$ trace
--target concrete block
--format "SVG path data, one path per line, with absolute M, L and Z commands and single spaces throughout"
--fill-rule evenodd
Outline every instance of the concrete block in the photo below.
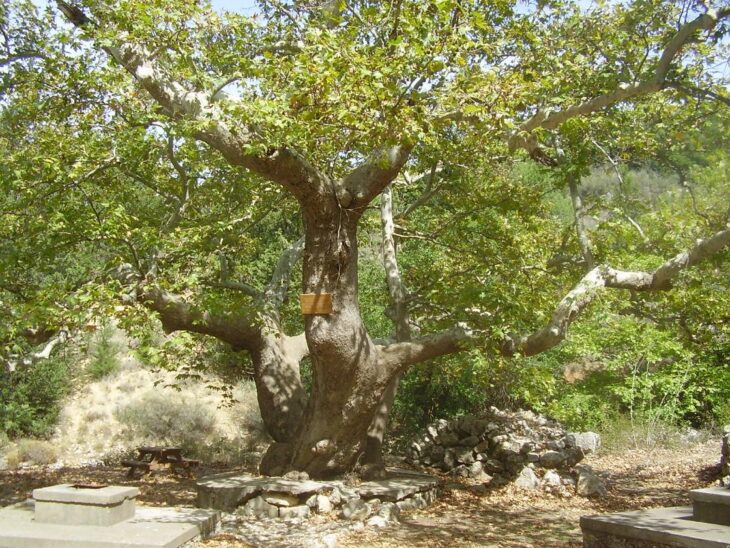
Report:
M 693 506 L 693 519 L 698 521 L 723 525 L 730 525 L 730 489 L 723 487 L 712 487 L 710 488 L 693 490 L 689 493 Z
M 650 547 L 725 548 L 730 544 L 730 527 L 721 525 L 692 521 L 692 509 L 688 507 L 675 507 L 581 517 L 580 523 L 584 536 L 584 548 Z
M 34 509 L 33 500 L 28 502 L 0 509 L 0 546 L 6 548 L 176 548 L 192 540 L 206 537 L 214 531 L 219 519 L 218 512 L 191 508 L 171 508 L 138 506 L 134 518 L 109 526 L 88 526 L 64 524 L 38 523 L 33 519 Z
M 36 501 L 35 508 L 35 521 L 41 523 L 53 523 L 57 524 L 107 526 L 132 518 L 135 513 L 135 499 L 139 492 L 138 488 L 118 486 L 109 486 L 101 488 L 79 488 L 69 484 L 63 484 L 34 490 L 33 497 Z

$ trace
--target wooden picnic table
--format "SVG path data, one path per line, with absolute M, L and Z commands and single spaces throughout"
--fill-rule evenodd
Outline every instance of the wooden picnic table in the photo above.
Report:
M 122 461 L 122 465 L 129 467 L 128 477 L 134 477 L 137 471 L 141 471 L 143 475 L 155 471 L 167 469 L 177 472 L 185 472 L 188 476 L 192 476 L 192 469 L 197 467 L 200 462 L 194 459 L 187 459 L 182 456 L 182 449 L 175 447 L 142 446 L 138 448 L 138 458 L 135 460 L 131 459 Z

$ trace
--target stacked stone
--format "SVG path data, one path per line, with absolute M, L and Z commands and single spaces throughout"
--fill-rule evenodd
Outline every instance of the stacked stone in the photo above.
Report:
M 406 459 L 409 463 L 430 466 L 463 478 L 470 478 L 479 482 L 500 485 L 513 480 L 522 474 L 525 468 L 564 471 L 572 470 L 584 457 L 586 453 L 596 450 L 600 444 L 600 437 L 593 433 L 568 433 L 556 422 L 529 411 L 502 411 L 493 407 L 482 417 L 461 417 L 448 421 L 442 419 L 429 426 L 424 433 L 411 446 Z
M 403 470 L 389 472 L 389 479 L 353 484 L 338 480 L 325 482 L 311 481 L 305 473 L 292 472 L 280 478 L 274 477 L 259 478 L 245 475 L 225 474 L 204 478 L 197 482 L 198 495 L 197 506 L 205 508 L 213 508 L 247 517 L 297 519 L 307 518 L 313 514 L 336 514 L 342 519 L 366 521 L 369 526 L 382 527 L 398 520 L 401 511 L 423 508 L 434 501 L 437 495 L 438 481 L 430 476 Z

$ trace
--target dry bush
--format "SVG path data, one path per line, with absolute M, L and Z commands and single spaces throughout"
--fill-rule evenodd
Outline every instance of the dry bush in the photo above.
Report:
M 86 414 L 86 422 L 95 422 L 102 419 L 106 419 L 108 416 L 107 410 L 96 408 L 89 410 Z
M 10 468 L 16 468 L 22 463 L 27 463 L 37 465 L 45 465 L 55 463 L 58 457 L 56 447 L 49 442 L 41 440 L 26 439 L 22 439 L 17 441 L 15 448 L 11 449 L 5 456 L 7 463 Z
M 216 432 L 214 414 L 198 402 L 177 394 L 164 394 L 151 390 L 131 402 L 120 407 L 113 413 L 124 428 L 123 436 L 131 441 L 154 445 L 171 445 L 180 447 L 190 455 L 198 455 L 201 448 L 210 443 Z
M 702 444 L 713 436 L 708 430 L 695 430 L 680 426 L 669 421 L 656 418 L 633 418 L 620 416 L 608 423 L 601 432 L 602 440 L 602 450 L 611 453 L 622 453 L 628 450 L 682 449 L 690 445 Z

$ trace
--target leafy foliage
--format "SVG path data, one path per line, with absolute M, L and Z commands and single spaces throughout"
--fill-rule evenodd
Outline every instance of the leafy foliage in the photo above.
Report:
M 70 369 L 69 363 L 64 358 L 54 358 L 40 361 L 29 366 L 21 366 L 13 373 L 0 369 L 0 430 L 11 437 L 28 436 L 46 437 L 50 434 L 57 419 L 62 398 L 67 394 L 71 386 Z

